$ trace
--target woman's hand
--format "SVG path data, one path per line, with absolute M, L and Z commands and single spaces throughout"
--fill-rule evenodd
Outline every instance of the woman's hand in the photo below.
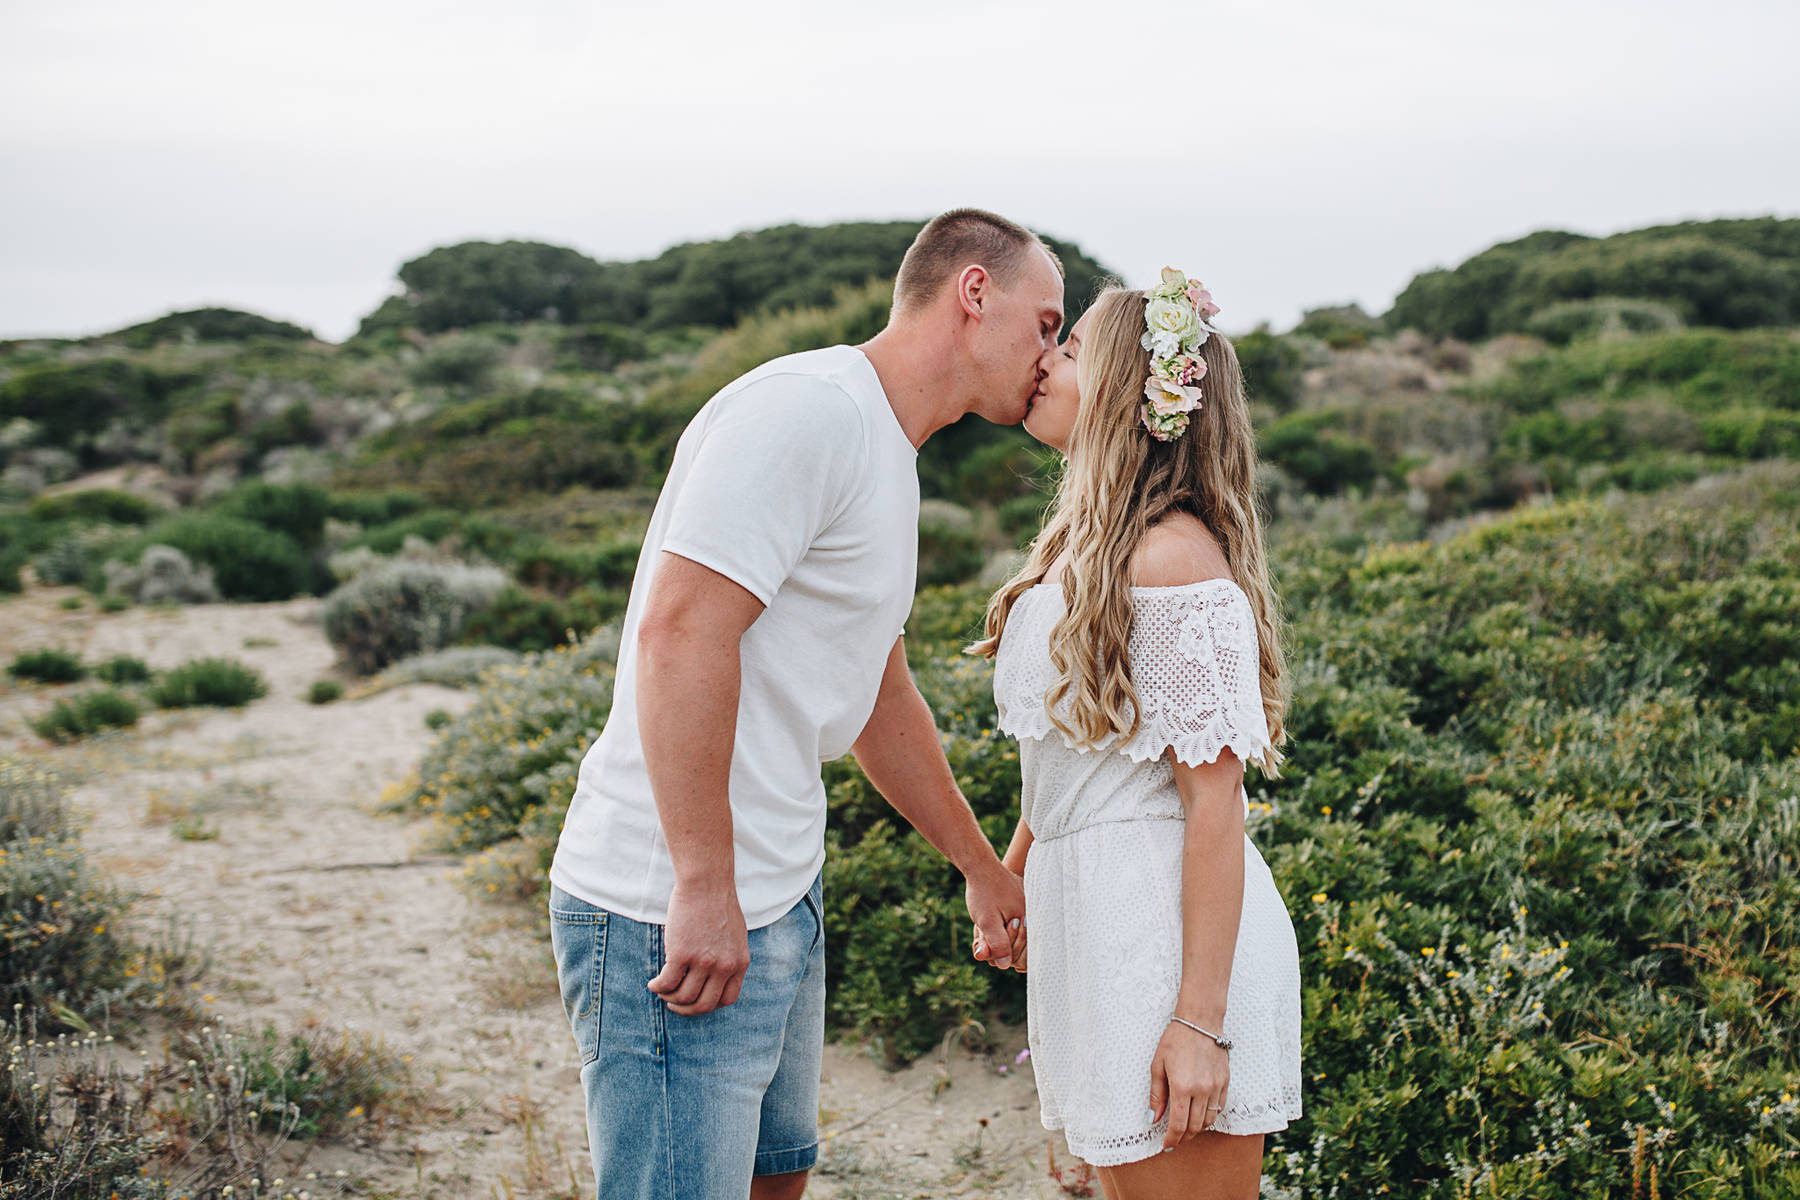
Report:
M 1016 928 L 1011 931 L 1011 964 L 1010 969 L 1022 973 L 1026 971 L 1026 959 L 1027 953 L 1025 920 L 1015 917 Z M 977 960 L 990 961 L 993 956 L 988 955 L 986 940 L 979 927 L 975 927 L 972 944 L 972 954 Z
M 1150 1102 L 1154 1120 L 1161 1120 L 1165 1111 L 1170 1119 L 1162 1148 L 1170 1149 L 1209 1127 L 1224 1108 L 1229 1081 L 1229 1053 L 1207 1036 L 1171 1020 L 1153 1056 Z
M 1022 973 L 1026 972 L 1026 931 L 1027 917 L 1013 919 L 1010 924 L 1011 960 L 1010 969 Z M 986 938 L 977 925 L 973 931 L 972 954 L 979 961 L 990 961 L 997 956 L 989 956 Z M 1012 864 L 1016 854 L 1010 849 L 1002 864 L 1022 881 L 1024 876 L 1023 865 L 1015 868 Z M 1021 834 L 1015 834 L 1014 850 L 1018 848 L 1022 836 L 1025 840 L 1022 845 L 1029 847 L 1029 831 L 1021 824 Z M 1022 859 L 1024 851 L 1020 850 L 1017 856 Z

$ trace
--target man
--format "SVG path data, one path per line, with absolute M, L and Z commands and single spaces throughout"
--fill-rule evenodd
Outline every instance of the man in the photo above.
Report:
M 850 750 L 887 800 L 965 875 L 968 908 L 998 968 L 1010 967 L 1024 909 L 1021 881 L 1001 864 L 954 783 L 930 713 L 906 668 L 902 627 L 912 602 L 917 553 L 917 449 L 932 433 L 971 412 L 1005 425 L 1023 420 L 1063 321 L 1061 263 L 1024 228 L 981 210 L 953 210 L 922 229 L 900 266 L 889 325 L 870 342 L 785 356 L 750 372 L 715 395 L 685 430 L 650 523 L 624 622 L 612 714 L 585 758 L 552 867 L 549 908 L 562 993 L 580 1055 L 591 1146 L 601 1200 L 777 1200 L 801 1195 L 817 1152 L 817 1098 L 823 1038 L 824 974 L 820 896 L 826 800 L 818 765 Z

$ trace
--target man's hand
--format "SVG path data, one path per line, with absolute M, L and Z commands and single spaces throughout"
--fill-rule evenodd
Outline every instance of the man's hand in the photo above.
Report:
M 661 972 L 649 982 L 648 989 L 665 999 L 669 1010 L 683 1016 L 700 1015 L 736 1001 L 749 964 L 747 929 L 733 881 L 727 879 L 723 886 L 706 890 L 685 890 L 679 883 L 672 892 L 665 934 L 665 963 Z
M 970 916 L 976 927 L 975 958 L 1003 969 L 1011 968 L 1015 957 L 1022 957 L 1025 932 L 1024 915 L 1025 909 L 1022 879 L 995 859 L 967 877 L 966 902 Z

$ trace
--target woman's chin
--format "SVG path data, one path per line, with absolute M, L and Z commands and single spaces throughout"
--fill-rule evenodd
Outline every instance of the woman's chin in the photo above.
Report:
M 1021 426 L 1028 434 L 1043 445 L 1060 451 L 1062 447 L 1059 441 L 1052 438 L 1049 430 L 1045 429 L 1038 410 L 1035 406 L 1028 410 Z

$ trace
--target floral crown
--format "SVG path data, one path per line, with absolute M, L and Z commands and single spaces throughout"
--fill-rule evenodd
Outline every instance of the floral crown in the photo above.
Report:
M 1207 369 L 1198 351 L 1215 329 L 1207 322 L 1220 310 L 1202 284 L 1174 268 L 1164 268 L 1159 285 L 1150 291 L 1145 312 L 1146 330 L 1140 344 L 1151 353 L 1151 375 L 1145 383 L 1141 419 L 1151 435 L 1162 442 L 1180 438 L 1189 426 L 1190 414 L 1201 406 L 1200 382 Z

